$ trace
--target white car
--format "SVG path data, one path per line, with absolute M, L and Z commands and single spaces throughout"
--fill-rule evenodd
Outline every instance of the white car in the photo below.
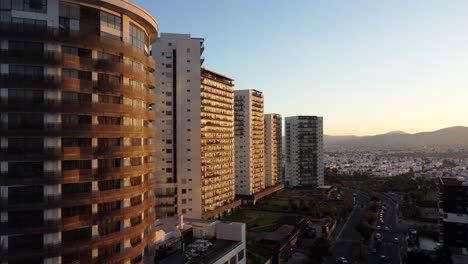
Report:
M 375 238 L 380 239 L 381 238 L 381 234 L 380 233 L 376 233 L 375 236 Z
M 398 244 L 399 242 L 399 238 L 395 237 L 393 240 L 393 243 Z
M 347 259 L 343 257 L 339 257 L 338 259 L 338 263 L 347 264 L 348 262 L 348 260 Z

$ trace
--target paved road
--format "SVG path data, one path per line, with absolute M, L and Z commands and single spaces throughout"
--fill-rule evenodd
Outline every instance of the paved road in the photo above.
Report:
M 332 244 L 332 256 L 328 257 L 325 263 L 337 263 L 337 258 L 344 256 L 349 260 L 353 260 L 359 255 L 360 245 L 360 234 L 356 231 L 354 227 L 358 224 L 362 217 L 365 213 L 369 204 L 369 200 L 367 196 L 361 193 L 357 192 L 357 202 L 354 209 L 350 215 L 348 220 L 338 234 L 335 241 Z
M 383 194 L 382 197 L 382 202 L 387 203 L 387 210 L 384 216 L 385 225 L 390 228 L 389 233 L 383 230 L 380 232 L 382 235 L 383 244 L 377 247 L 377 254 L 371 254 L 370 249 L 374 247 L 374 238 L 372 238 L 368 245 L 361 245 L 360 240 L 360 235 L 354 228 L 366 212 L 369 204 L 369 200 L 363 193 L 357 192 L 357 204 L 350 216 L 348 221 L 332 243 L 332 255 L 326 259 L 325 263 L 338 263 L 338 257 L 346 257 L 350 263 L 354 263 L 356 258 L 359 256 L 361 250 L 363 254 L 368 254 L 367 263 L 378 263 L 380 254 L 388 257 L 387 263 L 401 263 L 400 254 L 400 244 L 393 243 L 394 237 L 399 237 L 400 241 L 401 241 L 405 238 L 401 235 L 403 231 L 398 229 L 397 218 L 397 204 Z
M 377 250 L 377 255 L 369 254 L 369 257 L 367 263 L 375 263 L 379 262 L 379 255 L 386 255 L 388 259 L 387 263 L 391 263 L 395 264 L 402 263 L 400 256 L 400 243 L 396 244 L 393 241 L 394 238 L 398 237 L 400 241 L 404 241 L 404 237 L 399 229 L 397 222 L 397 217 L 398 205 L 394 203 L 394 201 L 390 199 L 387 196 L 383 195 L 381 197 L 383 203 L 387 203 L 387 210 L 384 215 L 385 226 L 388 226 L 390 229 L 389 233 L 383 230 L 381 232 L 383 244 L 379 246 L 375 245 L 375 241 L 374 236 L 370 243 L 372 247 L 376 246 Z

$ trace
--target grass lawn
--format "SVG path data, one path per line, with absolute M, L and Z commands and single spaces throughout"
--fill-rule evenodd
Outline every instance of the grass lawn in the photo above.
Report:
M 281 213 L 269 212 L 250 210 L 241 210 L 225 218 L 222 220 L 237 222 L 241 222 L 246 223 L 249 232 L 251 228 L 255 227 L 269 226 L 275 224 L 282 214 Z M 270 230 L 268 227 L 265 227 L 265 230 Z M 260 231 L 265 233 L 266 231 Z M 256 229 L 255 231 L 259 232 Z
M 238 222 L 246 223 L 254 219 L 246 215 L 247 210 L 241 210 L 224 218 L 223 220 L 227 221 Z
M 278 242 L 264 239 L 258 242 L 249 242 L 247 246 L 249 251 L 253 252 L 266 258 L 270 257 L 274 252 L 273 251 L 273 250 L 275 246 Z
M 266 225 L 258 227 L 252 227 L 250 231 L 255 232 L 273 232 L 278 229 L 279 225 L 280 224 L 272 224 L 270 225 Z

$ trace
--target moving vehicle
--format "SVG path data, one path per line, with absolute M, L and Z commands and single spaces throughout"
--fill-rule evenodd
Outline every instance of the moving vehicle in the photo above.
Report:
M 348 260 L 344 257 L 339 257 L 338 259 L 338 263 L 347 264 L 348 262 Z

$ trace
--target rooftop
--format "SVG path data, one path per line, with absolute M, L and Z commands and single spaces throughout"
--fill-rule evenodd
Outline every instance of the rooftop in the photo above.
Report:
M 460 186 L 467 185 L 465 178 L 461 177 L 441 177 L 440 180 L 441 184 L 447 186 Z
M 242 244 L 240 241 L 225 240 L 221 239 L 216 239 L 206 240 L 198 239 L 194 243 L 187 245 L 185 253 L 180 250 L 173 254 L 157 262 L 163 264 L 182 264 L 186 263 L 195 264 L 210 264 L 215 262 L 219 259 L 224 256 L 238 246 Z M 192 257 L 187 263 L 185 260 L 185 255 L 192 255 Z M 207 247 L 203 245 L 210 245 Z
M 234 79 L 233 79 L 222 74 L 206 68 L 204 67 L 202 67 L 202 75 L 212 75 L 207 77 L 211 77 L 214 78 L 217 80 L 222 81 L 220 82 L 225 82 L 229 84 L 233 84 Z

